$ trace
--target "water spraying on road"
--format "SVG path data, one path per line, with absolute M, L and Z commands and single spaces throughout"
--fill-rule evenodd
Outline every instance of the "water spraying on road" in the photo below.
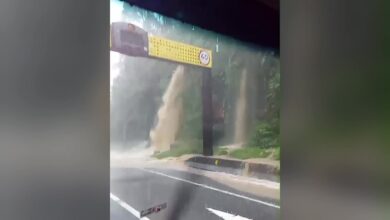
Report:
M 132 141 L 128 143 L 129 148 L 124 148 L 124 147 L 120 145 L 118 146 L 112 143 L 110 147 L 111 147 L 110 156 L 111 162 L 117 164 L 124 164 L 127 162 L 145 161 L 151 158 L 153 152 L 151 148 L 147 148 L 148 142 L 147 140 L 141 140 L 139 141 Z
M 183 112 L 183 104 L 181 94 L 183 92 L 185 83 L 185 67 L 182 65 L 178 65 L 173 74 L 169 84 L 163 96 L 163 102 L 159 108 L 157 115 L 158 119 L 157 123 L 153 130 L 150 133 L 151 146 L 157 151 L 165 151 L 170 149 L 171 144 L 173 144 L 176 139 L 178 132 L 180 128 L 181 120 Z
M 240 82 L 239 95 L 236 104 L 236 108 L 234 138 L 234 143 L 239 144 L 240 144 L 244 143 L 246 139 L 247 129 L 247 112 L 248 104 L 246 88 L 248 84 L 247 79 L 247 70 L 244 68 L 242 72 Z

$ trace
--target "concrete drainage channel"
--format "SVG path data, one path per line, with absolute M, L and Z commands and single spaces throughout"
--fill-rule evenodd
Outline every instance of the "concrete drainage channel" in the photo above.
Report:
M 201 156 L 196 156 L 184 161 L 190 167 L 209 171 L 222 172 L 235 175 L 251 177 L 261 179 L 267 179 L 267 180 L 279 182 L 278 169 L 277 167 L 271 165 L 244 161 L 226 159 L 222 158 L 207 157 Z

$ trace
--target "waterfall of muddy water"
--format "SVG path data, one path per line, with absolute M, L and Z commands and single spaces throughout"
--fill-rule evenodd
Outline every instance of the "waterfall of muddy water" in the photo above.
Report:
M 242 72 L 240 82 L 239 95 L 236 103 L 235 120 L 234 141 L 235 144 L 242 144 L 244 143 L 246 139 L 247 127 L 247 110 L 248 106 L 247 97 L 247 90 L 246 88 L 248 84 L 247 81 L 247 72 L 245 68 L 244 68 Z
M 163 96 L 163 101 L 159 109 L 157 114 L 158 120 L 156 125 L 150 133 L 151 146 L 153 147 L 155 151 L 164 151 L 169 150 L 171 145 L 175 140 L 177 135 L 180 128 L 183 106 L 181 95 L 184 89 L 185 69 L 183 65 L 178 65 L 173 74 L 169 84 Z

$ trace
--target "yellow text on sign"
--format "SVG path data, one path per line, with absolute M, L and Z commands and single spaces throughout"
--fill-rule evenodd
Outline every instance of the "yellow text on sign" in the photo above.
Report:
M 155 36 L 150 35 L 148 36 L 149 44 L 149 56 L 159 58 L 165 59 L 177 62 L 183 63 L 205 67 L 210 68 L 212 67 L 212 51 L 175 41 Z

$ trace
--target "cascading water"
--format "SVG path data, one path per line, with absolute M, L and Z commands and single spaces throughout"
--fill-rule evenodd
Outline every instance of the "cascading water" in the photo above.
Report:
M 245 142 L 246 138 L 247 130 L 247 110 L 248 106 L 247 93 L 247 83 L 248 85 L 247 78 L 247 70 L 244 68 L 242 71 L 240 82 L 239 95 L 236 103 L 235 120 L 234 141 L 235 144 L 239 144 L 241 145 Z
M 173 74 L 169 84 L 163 96 L 163 102 L 160 107 L 157 114 L 158 120 L 156 125 L 150 133 L 151 147 L 153 147 L 155 151 L 165 151 L 170 149 L 171 144 L 173 144 L 180 128 L 181 120 L 183 112 L 183 103 L 181 98 L 181 94 L 184 89 L 185 72 L 185 67 L 182 65 L 178 65 Z

